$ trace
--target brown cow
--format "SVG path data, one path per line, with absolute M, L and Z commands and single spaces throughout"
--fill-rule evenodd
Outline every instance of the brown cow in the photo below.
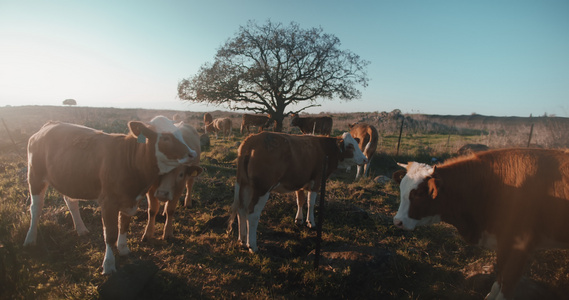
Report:
M 195 149 L 196 155 L 186 164 L 178 167 L 166 174 L 160 176 L 159 180 L 151 186 L 147 193 L 148 207 L 148 218 L 147 225 L 142 240 L 145 241 L 154 238 L 155 226 L 155 219 L 160 207 L 160 201 L 165 202 L 165 208 L 166 220 L 162 237 L 164 240 L 173 237 L 173 217 L 179 200 L 185 187 L 187 189 L 184 204 L 188 208 L 191 204 L 191 194 L 195 179 L 203 170 L 199 165 L 201 151 L 199 134 L 195 128 L 187 124 L 181 122 L 176 124 L 180 131 L 185 142 L 190 148 Z
M 266 129 L 269 125 L 269 117 L 264 115 L 250 114 L 243 114 L 242 117 L 242 121 L 240 131 L 241 134 L 243 134 L 245 128 L 246 129 L 248 134 L 250 134 L 250 126 L 257 126 L 258 128 L 258 132 L 262 132 L 265 127 Z
M 406 165 L 407 172 L 400 182 L 401 198 L 400 206 L 393 223 L 398 227 L 411 230 L 417 226 L 435 223 L 442 220 L 456 227 L 461 235 L 467 242 L 495 249 L 497 253 L 496 280 L 486 299 L 512 299 L 516 285 L 521 277 L 528 259 L 538 248 L 549 248 L 569 245 L 569 155 L 569 151 L 534 149 L 503 149 L 476 153 L 471 156 L 458 158 L 436 167 L 414 162 Z
M 335 138 L 304 135 L 290 135 L 281 133 L 264 132 L 247 137 L 238 149 L 237 175 L 235 187 L 234 200 L 231 211 L 229 230 L 237 214 L 239 225 L 239 241 L 247 246 L 251 252 L 257 251 L 256 232 L 262 210 L 271 192 L 284 193 L 296 191 L 298 209 L 296 216 L 296 223 L 303 224 L 303 213 L 302 208 L 307 201 L 304 191 L 308 192 L 307 226 L 314 227 L 314 206 L 323 176 L 327 178 L 337 167 L 344 168 L 350 165 L 366 163 L 367 159 L 359 149 L 357 143 L 349 133 L 344 133 L 342 137 Z M 328 157 L 327 174 L 322 174 L 325 156 Z
M 224 140 L 230 136 L 232 131 L 232 122 L 230 118 L 216 118 L 211 122 L 205 125 L 205 133 L 207 133 L 214 132 L 215 134 L 216 140 L 218 137 L 218 132 L 222 132 Z
M 156 117 L 148 124 L 136 121 L 129 122 L 130 134 L 108 134 L 83 126 L 65 123 L 49 122 L 29 139 L 28 148 L 28 180 L 31 197 L 31 224 L 23 245 L 36 245 L 38 220 L 44 205 L 44 194 L 49 184 L 63 195 L 72 217 L 79 236 L 88 232 L 79 214 L 78 199 L 97 200 L 100 205 L 106 245 L 106 251 L 103 263 L 103 274 L 108 274 L 116 271 L 114 254 L 112 248 L 116 244 L 120 255 L 127 255 L 130 251 L 127 245 L 126 234 L 130 217 L 136 212 L 138 202 L 151 184 L 157 180 L 159 175 L 167 173 L 196 156 L 196 152 L 185 144 L 178 129 L 166 117 Z
M 378 142 L 378 132 L 375 127 L 369 124 L 365 123 L 354 123 L 349 125 L 350 133 L 354 139 L 358 140 L 359 147 L 360 149 L 368 159 L 368 163 L 364 165 L 357 165 L 356 180 L 361 176 L 365 177 L 369 176 L 369 169 L 371 162 L 373 156 L 377 148 Z
M 319 117 L 300 117 L 294 113 L 289 116 L 291 116 L 291 126 L 295 126 L 300 128 L 301 132 L 304 134 L 323 135 L 330 136 L 332 130 L 333 122 L 332 118 L 327 116 Z

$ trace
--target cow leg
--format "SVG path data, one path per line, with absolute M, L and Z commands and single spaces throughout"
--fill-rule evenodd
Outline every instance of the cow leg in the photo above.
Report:
M 250 188 L 246 187 L 240 193 L 240 185 L 236 182 L 235 191 L 235 200 L 238 204 L 237 212 L 238 212 L 237 216 L 238 220 L 239 234 L 238 240 L 242 245 L 246 245 L 248 239 L 247 236 L 247 228 L 248 220 L 247 222 L 248 211 L 247 207 L 251 201 L 251 197 Z
M 364 172 L 363 176 L 368 177 L 369 177 L 369 171 L 371 163 L 371 161 L 373 157 L 373 156 L 368 158 L 368 163 L 365 164 Z
M 177 205 L 179 201 L 179 197 L 174 197 L 173 199 L 166 202 L 164 210 L 166 211 L 166 220 L 164 229 L 163 234 L 163 240 L 166 240 L 173 237 L 173 221 L 176 208 Z
M 184 206 L 189 208 L 190 207 L 192 206 L 192 200 L 191 195 L 195 181 L 195 177 L 194 176 L 190 176 L 186 181 L 186 195 L 184 201 Z
M 119 255 L 124 256 L 129 254 L 130 253 L 130 249 L 128 248 L 127 241 L 127 234 L 128 232 L 131 219 L 131 216 L 121 211 L 119 214 L 120 225 L 119 229 L 120 229 L 119 237 L 118 235 L 117 247 L 119 254 Z
M 306 203 L 306 196 L 304 192 L 304 190 L 298 190 L 294 193 L 296 193 L 297 205 L 297 213 L 295 218 L 295 222 L 297 225 L 301 225 L 304 223 L 303 208 Z
M 149 191 L 147 194 L 148 206 L 148 215 L 147 226 L 146 226 L 144 234 L 143 233 L 142 241 L 147 241 L 154 238 L 155 228 L 155 219 L 160 207 L 160 204 L 157 198 L 156 198 L 151 194 L 155 193 L 153 191 Z
M 32 195 L 31 198 L 30 212 L 31 216 L 30 228 L 29 229 L 24 242 L 24 246 L 29 245 L 36 245 L 37 235 L 37 229 L 40 215 L 41 215 L 44 204 L 44 195 L 42 194 L 40 195 Z
M 356 179 L 358 179 L 363 175 L 361 174 L 365 174 L 364 168 L 365 167 L 361 165 L 357 165 L 356 175 Z
M 38 185 L 33 185 L 30 177 L 30 191 L 31 195 L 30 214 L 31 216 L 30 227 L 28 231 L 24 242 L 24 246 L 31 245 L 36 245 L 37 235 L 37 229 L 40 215 L 44 206 L 44 202 L 45 192 L 47 188 L 47 183 L 43 182 L 39 182 Z
M 316 203 L 316 199 L 318 195 L 318 192 L 314 191 L 308 191 L 308 198 L 307 221 L 307 226 L 310 228 L 315 228 L 316 224 L 314 220 L 314 208 Z
M 118 223 L 119 211 L 117 207 L 112 205 L 110 206 L 105 205 L 101 205 L 102 215 L 102 219 L 104 230 L 104 237 L 106 245 L 106 250 L 102 266 L 103 270 L 102 274 L 106 275 L 111 273 L 116 272 L 115 262 L 115 258 L 113 252 L 112 247 L 116 244 L 118 236 Z
M 268 192 L 261 196 L 254 194 L 252 199 L 258 199 L 257 204 L 253 208 L 252 212 L 247 216 L 248 230 L 248 241 L 247 245 L 249 249 L 249 251 L 254 253 L 258 250 L 256 238 L 257 229 L 261 213 L 270 195 L 270 192 Z
M 504 299 L 503 295 L 501 293 L 501 287 L 500 283 L 497 282 L 499 281 L 495 281 L 491 288 L 491 290 L 489 294 L 488 293 L 484 300 L 493 300 Z
M 66 196 L 64 196 L 64 200 L 71 214 L 74 224 L 74 226 L 79 236 L 86 235 L 84 234 L 90 233 L 89 232 L 84 223 L 82 219 L 79 211 L 78 200 L 69 198 Z
M 501 270 L 501 274 L 499 283 L 501 284 L 501 290 L 496 299 L 513 299 L 516 287 L 523 274 L 523 270 L 527 261 L 528 257 L 528 253 L 523 249 L 512 249 L 508 255 Z

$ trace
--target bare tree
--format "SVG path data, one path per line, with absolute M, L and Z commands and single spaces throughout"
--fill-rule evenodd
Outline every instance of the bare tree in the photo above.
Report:
M 333 35 L 324 33 L 322 28 L 301 29 L 294 21 L 287 27 L 280 23 L 274 24 L 270 20 L 261 26 L 250 20 L 245 27 L 241 26 L 235 36 L 231 38 L 218 50 L 213 63 L 206 63 L 200 69 L 197 75 L 183 80 L 178 84 L 178 97 L 183 100 L 224 106 L 233 110 L 242 110 L 269 114 L 276 123 L 275 131 L 281 131 L 283 119 L 293 111 L 285 112 L 287 106 L 293 104 L 305 104 L 297 113 L 310 107 L 319 106 L 316 100 L 337 98 L 347 101 L 361 97 L 361 92 L 355 87 L 360 85 L 366 88 L 368 81 L 366 69 L 370 63 L 348 50 L 339 50 L 340 40 Z

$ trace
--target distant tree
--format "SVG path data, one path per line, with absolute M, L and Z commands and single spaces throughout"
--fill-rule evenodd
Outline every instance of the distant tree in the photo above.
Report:
M 285 112 L 287 105 L 306 103 L 297 113 L 310 107 L 319 106 L 316 100 L 337 98 L 348 101 L 362 96 L 356 85 L 367 86 L 368 80 L 366 69 L 369 63 L 348 50 L 339 50 L 340 40 L 333 35 L 324 33 L 322 28 L 301 29 L 294 21 L 287 27 L 279 23 L 273 23 L 269 20 L 261 26 L 250 20 L 245 27 L 241 26 L 235 36 L 227 41 L 217 52 L 213 63 L 206 63 L 200 69 L 197 75 L 183 80 L 178 84 L 178 97 L 182 100 L 225 106 L 233 110 L 242 110 L 269 114 L 277 124 L 275 130 L 281 131 L 283 119 L 293 111 Z
M 63 101 L 63 105 L 74 106 L 72 105 L 77 105 L 77 104 L 76 100 L 72 99 L 67 99 Z

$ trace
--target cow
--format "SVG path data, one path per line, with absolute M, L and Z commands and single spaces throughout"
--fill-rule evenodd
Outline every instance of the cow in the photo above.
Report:
M 250 126 L 257 126 L 258 128 L 258 132 L 262 132 L 264 128 L 266 128 L 271 124 L 269 123 L 270 119 L 269 116 L 254 114 L 243 114 L 242 117 L 242 121 L 240 131 L 241 134 L 243 134 L 245 128 L 246 129 L 248 134 L 250 134 Z
M 326 137 L 306 135 L 292 135 L 281 133 L 263 132 L 246 137 L 238 150 L 237 175 L 234 193 L 234 201 L 231 208 L 228 231 L 230 232 L 236 215 L 238 217 L 239 241 L 249 248 L 251 252 L 257 252 L 256 232 L 261 213 L 268 199 L 271 192 L 283 193 L 296 192 L 297 202 L 297 212 L 295 220 L 297 224 L 303 224 L 303 206 L 307 202 L 304 191 L 308 191 L 307 227 L 314 227 L 314 208 L 322 177 L 327 178 L 334 170 L 356 164 L 363 164 L 368 161 L 358 147 L 357 142 L 349 133 L 345 133 L 340 137 Z M 322 174 L 325 158 L 327 156 L 326 174 Z
M 486 299 L 512 299 L 515 287 L 522 275 L 524 267 L 530 255 L 539 248 L 568 247 L 569 241 L 569 151 L 559 150 L 525 149 L 502 149 L 475 153 L 470 156 L 456 158 L 434 167 L 425 164 L 412 162 L 404 166 L 407 172 L 400 182 L 401 202 L 393 221 L 395 226 L 412 231 L 417 226 L 426 225 L 443 221 L 456 227 L 459 233 L 467 242 L 493 249 L 497 252 L 496 279 Z
M 216 118 L 211 122 L 205 125 L 205 133 L 207 133 L 214 132 L 215 134 L 216 140 L 218 137 L 218 132 L 222 132 L 224 140 L 230 136 L 232 131 L 232 122 L 230 118 Z
M 211 114 L 206 112 L 203 117 L 204 121 L 204 125 L 206 125 L 212 122 L 213 120 L 213 118 Z
M 362 176 L 366 177 L 369 176 L 369 170 L 372 158 L 377 148 L 378 142 L 378 132 L 376 128 L 372 125 L 365 123 L 354 123 L 348 125 L 350 130 L 352 137 L 359 140 L 358 144 L 360 149 L 364 154 L 368 160 L 368 163 L 364 165 L 357 165 L 356 180 Z
M 481 144 L 465 144 L 457 151 L 457 155 L 461 156 L 464 155 L 469 155 L 476 152 L 486 151 L 490 149 L 487 145 Z
M 146 195 L 148 203 L 148 217 L 147 224 L 142 240 L 146 241 L 154 238 L 155 226 L 155 219 L 160 207 L 160 201 L 165 203 L 164 211 L 166 215 L 166 220 L 163 232 L 162 239 L 166 240 L 173 237 L 173 217 L 179 200 L 185 187 L 187 191 L 184 202 L 184 207 L 190 207 L 192 202 L 191 195 L 195 179 L 203 170 L 200 166 L 200 139 L 197 130 L 193 127 L 187 124 L 181 122 L 176 124 L 180 131 L 184 141 L 190 148 L 195 149 L 196 155 L 188 162 L 163 175 L 151 186 Z
M 101 210 L 106 250 L 103 262 L 103 274 L 109 274 L 116 271 L 113 247 L 116 243 L 119 255 L 125 255 L 129 253 L 126 236 L 131 215 L 135 214 L 139 202 L 150 185 L 156 181 L 161 174 L 165 174 L 196 156 L 196 152 L 186 145 L 177 127 L 167 118 L 160 116 L 147 123 L 132 121 L 128 123 L 130 134 L 109 134 L 79 125 L 57 122 L 48 122 L 40 130 L 30 137 L 28 144 L 28 180 L 31 197 L 30 213 L 31 217 L 30 227 L 23 245 L 36 245 L 38 220 L 44 205 L 44 195 L 49 185 L 62 194 L 71 214 L 77 232 L 80 236 L 88 233 L 79 213 L 78 200 L 97 200 Z
M 303 134 L 307 134 L 320 135 L 330 136 L 332 130 L 333 122 L 332 118 L 328 116 L 316 117 L 299 117 L 298 114 L 293 113 L 289 116 L 291 116 L 291 126 L 295 126 L 299 128 Z

